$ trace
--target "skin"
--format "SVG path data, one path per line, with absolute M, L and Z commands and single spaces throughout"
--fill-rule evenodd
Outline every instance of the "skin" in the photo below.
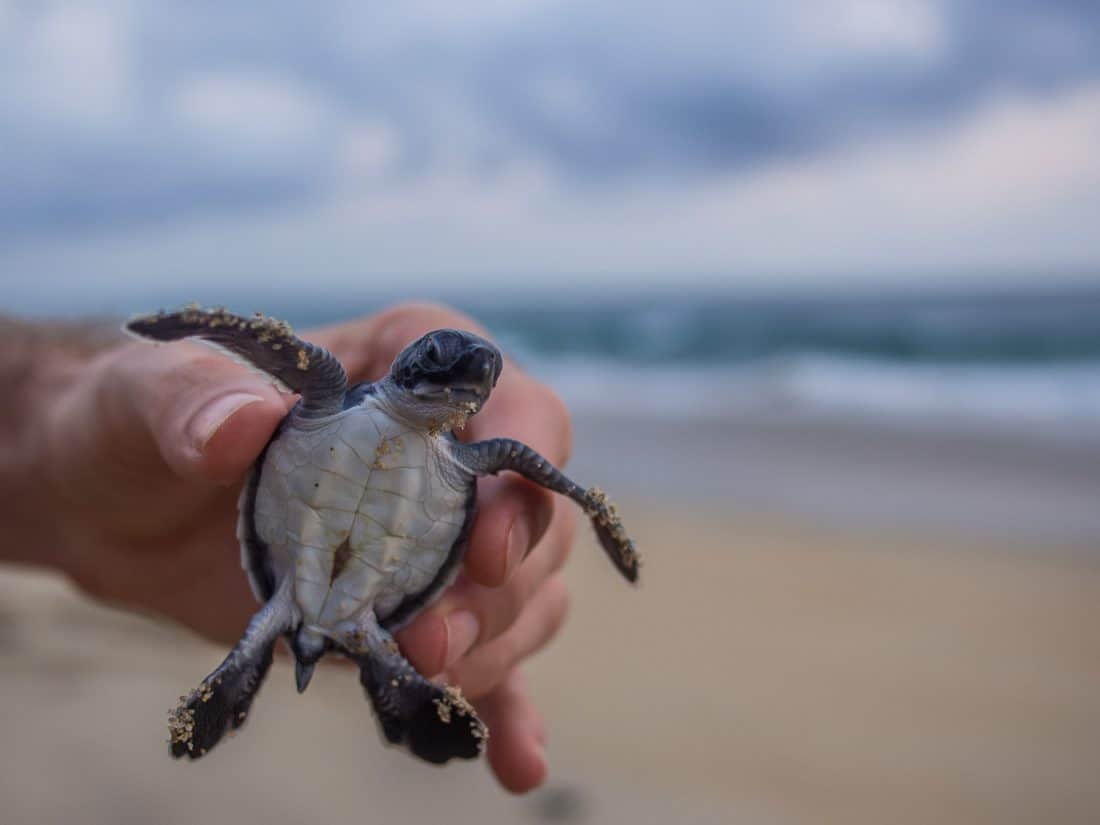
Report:
M 3 558 L 60 568 L 91 596 L 133 609 L 167 615 L 214 641 L 234 643 L 256 606 L 240 568 L 234 529 L 239 483 L 293 402 L 258 375 L 199 345 L 158 346 L 126 341 L 93 355 L 67 347 L 34 347 L 23 360 L 0 363 L 18 390 L 3 416 L 9 450 L 0 467 L 0 493 L 8 505 L 0 535 Z M 559 574 L 574 541 L 575 508 L 513 474 L 479 481 L 479 508 L 462 574 L 454 586 L 396 636 L 407 658 L 425 675 L 441 675 L 462 687 L 491 729 L 488 763 L 504 788 L 523 793 L 540 785 L 547 775 L 545 724 L 524 686 L 518 665 L 554 637 L 568 612 L 568 593 Z M 458 327 L 486 335 L 472 319 L 440 306 L 409 303 L 367 318 L 298 334 L 333 351 L 354 381 L 378 379 L 404 345 L 436 327 Z M 572 438 L 568 414 L 556 395 L 509 362 L 489 402 L 459 437 L 474 440 L 506 435 L 525 441 L 561 467 L 569 458 Z

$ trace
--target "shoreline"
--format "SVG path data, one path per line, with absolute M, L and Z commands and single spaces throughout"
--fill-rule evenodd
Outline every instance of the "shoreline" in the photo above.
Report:
M 854 418 L 802 418 L 792 415 L 739 414 L 720 420 L 664 420 L 586 415 L 575 418 L 575 450 L 569 469 L 582 484 L 596 483 L 616 498 L 724 510 L 782 520 L 791 518 L 836 529 L 872 527 L 934 536 L 955 534 L 1010 544 L 1057 545 L 1074 553 L 1095 555 L 1100 547 L 1100 441 L 1027 438 L 995 431 L 979 434 L 897 426 Z

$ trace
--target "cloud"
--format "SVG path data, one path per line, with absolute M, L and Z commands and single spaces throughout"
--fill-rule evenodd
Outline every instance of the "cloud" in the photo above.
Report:
M 182 129 L 190 131 L 194 139 L 231 156 L 235 161 L 255 159 L 255 152 L 262 158 L 284 159 L 323 141 L 325 133 L 330 130 L 332 116 L 318 94 L 301 87 L 293 80 L 269 74 L 221 71 L 204 73 L 184 78 L 174 91 L 167 103 L 170 118 Z
M 76 5 L 58 5 L 45 8 L 16 25 L 14 11 L 6 12 L 6 25 L 0 32 L 4 38 L 3 78 L 0 82 L 4 110 L 0 117 L 4 122 L 43 129 L 76 129 L 85 134 L 95 134 L 118 124 L 127 113 L 133 93 L 130 83 L 132 67 L 127 64 L 130 53 L 123 21 L 107 7 L 84 7 Z
M 544 164 L 515 165 L 493 177 L 458 172 L 414 178 L 404 186 L 366 193 L 354 189 L 326 202 L 222 220 L 194 221 L 129 238 L 98 238 L 0 257 L 0 270 L 41 272 L 49 282 L 83 290 L 124 309 L 197 299 L 247 305 L 256 295 L 337 295 L 350 304 L 388 293 L 526 286 L 639 290 L 654 285 L 682 284 L 824 287 L 836 283 L 956 284 L 997 273 L 1002 282 L 1094 272 L 1099 262 L 1094 223 L 1100 212 L 1100 166 L 1092 149 L 1100 133 L 1100 83 L 1039 100 L 1017 94 L 990 101 L 958 122 L 919 134 L 900 135 L 869 148 L 846 147 L 745 173 L 731 172 L 699 182 L 665 179 L 599 190 L 577 199 Z M 43 300 L 29 283 L 7 293 L 16 306 L 34 308 Z M 1053 155 L 1039 170 L 1033 159 Z
M 806 37 L 847 55 L 862 54 L 880 57 L 898 56 L 925 61 L 942 56 L 948 45 L 947 21 L 940 5 L 919 0 L 897 0 L 887 3 L 870 0 L 826 0 L 810 8 L 800 10 L 801 14 L 795 18 Z
M 652 266 L 703 269 L 890 261 L 889 249 L 907 249 L 906 228 L 930 232 L 950 247 L 952 219 L 1018 250 L 1024 237 L 1036 257 L 1045 243 L 1034 231 L 1004 236 L 1026 214 L 1065 245 L 1055 214 L 1071 227 L 1073 204 L 1088 204 L 1097 162 L 1080 136 L 1093 127 L 1100 68 L 1100 6 L 1069 0 L 813 0 L 739 4 L 687 2 L 413 2 L 369 8 L 355 1 L 327 4 L 324 11 L 273 2 L 258 25 L 256 10 L 211 3 L 134 4 L 100 1 L 0 6 L 0 182 L 0 253 L 24 266 L 47 267 L 78 249 L 99 261 L 138 268 L 139 250 L 159 255 L 197 238 L 232 236 L 241 267 L 268 267 L 267 253 L 243 250 L 242 243 L 266 243 L 286 260 L 311 261 L 347 271 L 367 258 L 380 270 L 428 273 L 556 266 L 606 271 Z M 770 253 L 756 235 L 773 233 L 789 227 L 791 244 Z M 911 251 L 944 265 L 952 250 L 927 245 Z M 878 227 L 874 238 L 847 228 L 857 217 Z M 974 249 L 954 249 L 959 260 L 976 260 Z M 630 233 L 656 224 L 639 242 Z

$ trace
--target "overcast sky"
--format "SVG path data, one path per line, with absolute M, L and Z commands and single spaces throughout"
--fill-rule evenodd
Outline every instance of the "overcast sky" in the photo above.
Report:
M 609 287 L 676 283 L 825 286 L 869 279 L 896 285 L 949 280 L 1025 282 L 1100 274 L 1100 4 L 1081 0 L 919 2 L 915 0 L 771 0 L 747 3 L 442 0 L 435 2 L 232 5 L 216 2 L 0 2 L 0 272 L 12 307 L 27 308 L 88 296 L 239 287 L 432 289 L 473 282 L 482 286 L 521 278 L 543 287 L 562 281 Z

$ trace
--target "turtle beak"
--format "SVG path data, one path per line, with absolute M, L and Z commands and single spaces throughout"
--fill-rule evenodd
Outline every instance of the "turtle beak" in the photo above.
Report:
M 495 348 L 478 344 L 474 346 L 464 359 L 462 382 L 479 389 L 483 398 L 487 397 L 495 384 L 500 372 L 501 356 Z
M 480 406 L 489 396 L 495 384 L 500 372 L 501 357 L 494 347 L 479 345 L 471 347 L 460 357 L 449 371 L 446 383 L 441 389 L 433 389 L 428 392 L 443 392 L 448 399 L 463 403 L 475 402 Z

